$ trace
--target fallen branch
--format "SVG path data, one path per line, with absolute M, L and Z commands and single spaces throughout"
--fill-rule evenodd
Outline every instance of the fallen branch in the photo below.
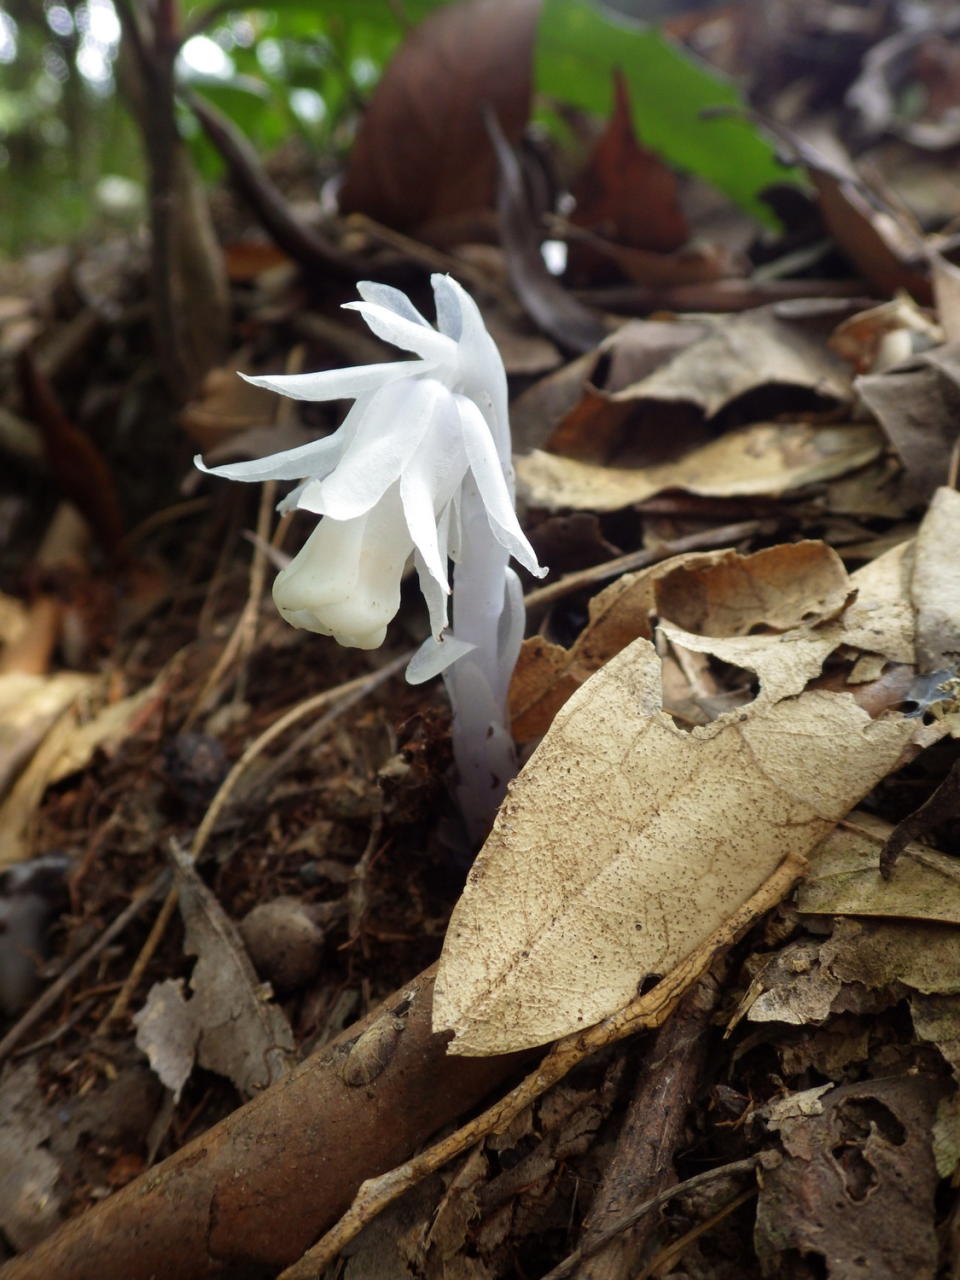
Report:
M 438 1129 L 472 1107 L 529 1057 L 516 1054 L 478 1060 L 446 1055 L 447 1036 L 431 1033 L 433 972 L 430 968 L 388 999 L 382 1006 L 250 1102 L 119 1192 L 66 1224 L 44 1242 L 0 1268 L 4 1280 L 141 1280 L 161 1276 L 185 1280 L 277 1270 L 299 1257 L 312 1241 L 343 1213 L 363 1180 L 393 1167 Z

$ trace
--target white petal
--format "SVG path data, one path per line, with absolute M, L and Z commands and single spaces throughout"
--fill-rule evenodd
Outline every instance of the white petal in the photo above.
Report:
M 484 505 L 491 529 L 498 542 L 535 576 L 544 576 L 547 570 L 539 565 L 535 552 L 520 528 L 497 452 L 484 417 L 472 400 L 458 395 L 457 401 L 464 433 L 464 443 L 471 470 Z
M 406 681 L 412 685 L 418 685 L 440 674 L 460 658 L 473 650 L 475 646 L 448 633 L 438 640 L 431 636 L 426 639 L 414 655 L 406 669 Z
M 463 445 L 458 411 L 452 395 L 444 389 L 435 406 L 434 420 L 416 452 L 403 471 L 400 490 L 407 526 L 428 572 L 445 593 L 450 592 L 447 577 L 447 533 L 449 519 L 445 519 L 441 533 L 439 516 L 447 509 L 467 470 L 467 458 Z
M 194 463 L 200 470 L 210 474 L 234 480 L 249 481 L 282 480 L 299 480 L 306 476 L 330 474 L 337 465 L 345 442 L 338 431 L 325 438 L 255 460 L 208 467 L 204 463 L 200 454 L 195 456 Z
M 367 402 L 363 418 L 334 472 L 316 488 L 306 490 L 299 501 L 301 507 L 342 520 L 350 519 L 373 507 L 391 485 L 398 480 L 429 429 L 440 395 L 450 396 L 441 384 L 432 379 L 412 379 L 385 387 Z
M 445 579 L 439 580 L 426 565 L 420 552 L 415 549 L 414 562 L 421 592 L 427 605 L 431 632 L 433 636 L 439 638 L 448 626 L 449 621 L 447 607 L 447 602 L 450 589 Z
M 292 563 L 278 575 L 273 588 L 274 599 L 281 614 L 294 625 L 333 636 L 342 644 L 371 649 L 382 643 L 387 625 L 399 607 L 401 574 L 412 547 L 406 532 L 397 488 L 392 489 L 372 511 L 349 521 L 322 519 Z
M 429 371 L 422 361 L 395 361 L 304 374 L 252 376 L 241 374 L 244 379 L 254 385 L 264 387 L 292 398 L 308 401 L 320 401 L 355 398 L 372 392 L 388 382 Z
M 379 337 L 406 351 L 411 351 L 424 358 L 442 365 L 454 364 L 456 357 L 456 344 L 429 326 L 423 326 L 375 303 L 356 302 L 345 304 L 344 309 L 355 310 L 362 314 L 370 329 Z
M 435 275 L 431 278 L 433 283 L 441 332 L 456 334 L 458 357 L 458 375 L 457 389 L 476 403 L 487 420 L 502 464 L 507 465 L 510 454 L 510 442 L 506 375 L 499 351 L 486 327 L 476 302 L 451 276 Z
M 357 283 L 357 290 L 364 301 L 376 304 L 389 310 L 401 317 L 428 328 L 432 327 L 403 292 L 391 286 L 371 281 L 362 281 Z
M 433 287 L 437 317 L 437 326 L 440 332 L 456 342 L 460 340 L 462 329 L 462 311 L 460 297 L 464 290 L 447 274 L 436 273 L 431 276 L 431 283 Z

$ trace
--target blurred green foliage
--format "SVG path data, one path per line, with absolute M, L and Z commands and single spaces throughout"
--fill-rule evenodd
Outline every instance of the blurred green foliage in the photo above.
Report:
M 112 0 L 8 0 L 0 6 L 0 253 L 8 255 L 139 219 L 143 210 L 144 164 L 137 132 L 123 105 L 120 28 Z M 280 0 L 263 7 L 227 7 L 214 0 L 186 0 L 180 5 L 184 32 L 197 32 L 184 43 L 178 74 L 228 115 L 260 152 L 268 152 L 289 137 L 299 135 L 318 148 L 339 152 L 349 145 L 358 112 L 390 56 L 410 28 L 444 0 Z M 203 175 L 214 179 L 221 171 L 220 161 L 187 110 L 179 119 Z
M 115 2 L 145 14 L 149 0 L 0 0 L 0 254 L 14 255 L 32 247 L 94 234 L 112 225 L 134 225 L 143 215 L 144 165 L 138 133 L 124 106 L 122 87 L 133 61 L 123 49 Z M 232 120 L 262 155 L 294 136 L 304 138 L 320 162 L 334 163 L 349 148 L 363 104 L 398 44 L 428 12 L 454 0 L 276 0 L 265 6 L 232 5 L 221 0 L 179 0 L 184 41 L 177 72 Z M 654 28 L 629 23 L 588 0 L 544 0 L 535 61 L 537 89 L 604 116 L 611 110 L 611 69 L 620 65 L 628 75 L 638 136 L 673 163 L 709 179 L 761 219 L 769 215 L 755 196 L 760 187 L 782 176 L 771 147 L 746 120 L 703 121 L 702 107 L 739 105 L 737 89 L 669 44 Z M 221 161 L 185 108 L 179 122 L 202 174 L 212 180 L 221 174 Z

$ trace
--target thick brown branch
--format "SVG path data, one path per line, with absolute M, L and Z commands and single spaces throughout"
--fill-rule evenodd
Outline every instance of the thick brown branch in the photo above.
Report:
M 447 1038 L 431 1032 L 433 969 L 403 987 L 367 1018 L 219 1124 L 106 1201 L 69 1222 L 45 1242 L 0 1269 L 6 1280 L 142 1280 L 161 1275 L 187 1280 L 266 1269 L 272 1272 L 293 1261 L 344 1212 L 362 1181 L 398 1164 L 434 1131 L 474 1105 L 523 1061 L 522 1054 L 472 1060 L 446 1056 Z M 376 1031 L 351 1055 L 353 1044 L 378 1021 L 389 1033 L 378 1039 Z

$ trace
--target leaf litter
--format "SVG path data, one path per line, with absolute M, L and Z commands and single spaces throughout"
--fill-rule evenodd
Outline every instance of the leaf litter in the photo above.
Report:
M 0 1095 L 0 1229 L 7 1252 L 23 1251 L 175 1151 L 251 1095 L 284 1087 L 296 1061 L 436 958 L 452 907 L 433 1010 L 454 1055 L 489 1055 L 580 1036 L 665 975 L 664 1013 L 702 970 L 682 965 L 699 944 L 723 937 L 719 1003 L 705 1032 L 709 1065 L 676 1103 L 685 1117 L 660 1164 L 677 1191 L 650 1214 L 643 1273 L 705 1276 L 930 1275 L 956 1267 L 954 1184 L 960 1163 L 957 824 L 950 791 L 957 709 L 955 268 L 889 193 L 914 170 L 922 133 L 876 117 L 899 141 L 869 154 L 871 182 L 783 133 L 812 180 L 814 199 L 794 186 L 786 234 L 759 242 L 745 221 L 728 237 L 714 207 L 648 143 L 640 109 L 620 85 L 605 134 L 580 154 L 580 213 L 549 222 L 519 134 L 526 118 L 534 5 L 492 26 L 479 4 L 449 7 L 385 77 L 350 161 L 346 201 L 390 226 L 344 220 L 324 226 L 338 260 L 405 284 L 428 267 L 461 271 L 510 352 L 521 485 L 533 538 L 552 527 L 558 575 L 643 550 L 660 560 L 603 588 L 560 585 L 524 648 L 511 693 L 514 732 L 532 751 L 459 900 L 442 839 L 449 737 L 440 694 L 378 686 L 311 736 L 266 748 L 270 801 L 256 800 L 256 767 L 215 812 L 198 865 L 178 858 L 179 913 L 149 942 L 156 898 L 96 947 L 163 870 L 165 848 L 190 845 L 225 776 L 208 762 L 236 760 L 304 696 L 376 673 L 367 661 L 284 631 L 265 607 L 247 610 L 250 511 L 218 495 L 177 497 L 170 407 L 156 396 L 156 352 L 135 309 L 112 330 L 109 361 L 82 361 L 94 334 L 84 265 L 31 266 L 0 302 L 0 354 L 38 342 L 32 393 L 13 388 L 0 444 L 25 480 L 9 497 L 15 548 L 3 560 L 0 669 L 1 861 L 26 870 L 50 857 L 67 868 L 62 894 L 33 905 L 5 878 L 0 911 L 37 912 L 25 991 L 53 993 L 32 1022 L 30 1003 L 8 1013 Z M 636 1081 L 654 1091 L 665 1072 L 644 1035 L 602 1047 L 507 1124 L 475 1129 L 472 1152 L 411 1190 L 354 1244 L 345 1274 L 544 1275 L 574 1253 L 592 1194 L 612 1166 L 641 1167 L 623 1119 Z M 278 425 L 229 370 L 283 367 L 288 331 L 306 340 L 305 368 L 342 364 L 349 331 L 328 321 L 341 286 L 268 253 L 255 229 L 234 288 L 236 357 L 210 371 L 176 428 L 235 458 L 307 441 L 336 424 L 315 406 Z M 344 1049 L 342 1083 L 364 1105 L 405 1106 L 392 1072 L 410 1030 L 400 999 Z M 745 68 L 743 14 L 724 10 L 708 32 L 687 29 L 775 109 L 799 16 L 781 15 L 751 39 L 782 43 Z M 263 977 L 284 971 L 279 937 L 248 944 L 239 925 L 260 904 L 325 922 L 307 964 L 270 994 Z M 694 270 L 722 307 L 777 283 L 789 300 L 733 313 L 621 311 L 623 303 L 690 280 Z M 417 150 L 423 181 L 409 181 L 409 151 L 432 41 L 463 50 L 468 73 L 436 81 L 438 147 Z M 70 568 L 44 559 L 43 483 L 79 503 L 87 548 Z M 723 927 L 790 854 L 808 863 L 798 889 L 736 941 Z M 736 548 L 663 558 L 666 543 L 750 517 Z M 571 270 L 551 279 L 538 253 L 546 232 L 569 237 Z M 119 254 L 114 305 L 147 289 L 138 258 Z M 508 148 L 497 158 L 477 106 L 492 83 Z M 44 463 L 40 435 L 70 440 L 79 475 Z M 212 690 L 205 683 L 240 615 L 243 635 Z M 704 1166 L 718 1174 L 714 1200 L 682 1188 Z M 491 233 L 497 175 L 507 190 L 499 243 Z M 150 459 L 135 458 L 114 422 L 132 423 Z M 405 611 L 396 648 L 421 638 Z M 848 36 L 864 57 L 881 31 Z M 656 1198 L 647 1182 L 632 1189 L 633 1204 Z M 603 1251 L 576 1264 L 600 1276 Z M 644 201 L 661 216 L 652 240 Z M 282 1147 L 262 1153 L 282 1171 Z

